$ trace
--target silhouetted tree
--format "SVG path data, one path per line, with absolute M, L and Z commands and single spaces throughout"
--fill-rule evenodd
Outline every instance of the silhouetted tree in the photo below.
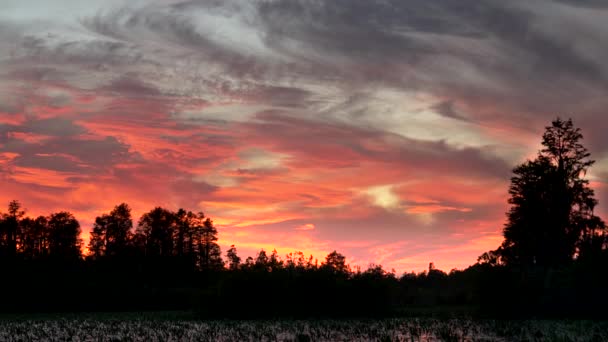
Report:
M 149 256 L 161 256 L 165 257 L 172 256 L 174 251 L 174 241 L 173 237 L 175 229 L 175 214 L 169 210 L 159 207 L 157 207 L 147 213 L 143 214 L 139 221 L 136 233 L 142 236 L 145 241 L 144 251 L 144 255 Z
M 217 229 L 215 228 L 211 219 L 207 218 L 204 221 L 202 226 L 198 226 L 198 230 L 200 231 L 200 238 L 198 247 L 200 258 L 200 267 L 205 270 L 214 269 L 220 269 L 225 265 L 221 257 L 221 251 L 219 246 L 216 241 L 218 240 L 217 233 Z
M 174 232 L 175 236 L 174 235 L 175 254 L 181 258 L 185 253 L 188 248 L 186 246 L 188 242 L 188 237 L 191 227 L 189 216 L 190 213 L 185 210 L 181 208 L 175 213 L 176 224 L 176 228 Z
M 427 279 L 431 282 L 435 282 L 447 279 L 448 275 L 448 274 L 436 268 L 433 262 L 432 261 L 429 265 L 428 271 L 426 275 Z
M 245 261 L 243 266 L 247 269 L 250 269 L 254 268 L 255 264 L 255 263 L 254 259 L 250 256 L 248 256 Z
M 583 137 L 579 128 L 574 128 L 571 120 L 564 121 L 558 118 L 545 131 L 542 141 L 543 148 L 535 159 L 518 166 L 514 170 L 515 175 L 511 180 L 509 191 L 511 208 L 508 214 L 508 221 L 504 229 L 505 240 L 495 254 L 499 256 L 501 261 L 507 264 L 550 266 L 562 265 L 571 261 L 577 253 L 582 256 L 592 253 L 592 248 L 599 249 L 605 247 L 605 223 L 594 214 L 594 209 L 597 204 L 593 190 L 589 188 L 589 181 L 583 178 L 594 163 L 587 150 L 580 142 Z M 487 255 L 487 260 L 492 261 L 494 255 Z
M 88 247 L 90 258 L 98 259 L 105 255 L 106 243 L 106 237 L 105 239 L 108 223 L 108 215 L 104 215 L 100 217 L 96 217 L 95 222 L 92 229 L 90 233 L 90 237 Z
M 110 223 L 108 226 L 106 233 L 106 255 L 113 256 L 124 255 L 127 248 L 133 224 L 131 213 L 131 209 L 125 202 L 115 207 L 110 214 Z
M 322 267 L 331 271 L 338 274 L 346 274 L 350 271 L 346 262 L 346 258 L 341 254 L 334 250 L 334 251 L 330 253 L 326 256 L 325 261 L 322 265 Z
M 485 252 L 480 256 L 478 257 L 477 262 L 477 263 L 482 264 L 486 264 L 490 265 L 495 266 L 500 264 L 500 254 L 496 251 L 487 251 L 489 252 Z
M 201 230 L 204 225 L 205 216 L 202 212 L 196 213 L 182 209 L 180 209 L 175 213 L 176 221 L 176 228 L 174 232 L 174 237 L 175 255 L 186 265 L 190 268 L 196 267 L 199 262 L 200 257 L 199 253 L 199 244 L 201 237 Z
M 80 237 L 81 231 L 79 223 L 71 213 L 67 212 L 60 212 L 49 215 L 48 224 L 49 255 L 55 259 L 68 260 L 77 260 L 81 258 L 81 247 L 82 241 Z
M 133 225 L 131 214 L 131 208 L 125 203 L 118 205 L 109 213 L 96 218 L 91 234 L 89 245 L 89 250 L 94 257 L 109 256 L 107 257 L 124 256 L 127 250 L 130 236 Z
M 255 268 L 259 270 L 264 270 L 268 271 L 270 270 L 269 265 L 269 259 L 267 254 L 265 250 L 261 249 L 258 253 L 255 259 Z
M 285 268 L 295 269 L 302 270 L 306 269 L 306 259 L 302 251 L 298 251 L 296 252 L 290 253 L 286 255 L 285 264 Z
M 8 212 L 1 215 L 0 220 L 0 256 L 7 257 L 16 257 L 17 251 L 18 239 L 20 235 L 20 222 L 26 213 L 21 209 L 21 205 L 18 201 L 14 200 L 8 204 Z
M 241 259 L 237 254 L 237 250 L 235 246 L 231 245 L 227 252 L 227 256 L 230 270 L 238 270 L 240 266 L 241 260 Z
M 361 274 L 364 278 L 365 277 L 373 279 L 381 279 L 387 275 L 387 272 L 383 269 L 382 265 L 372 263 L 370 264 L 369 264 L 367 269 Z M 434 268 L 431 270 L 436 271 Z
M 268 259 L 268 265 L 271 271 L 274 271 L 279 270 L 283 268 L 283 262 L 278 255 L 278 254 L 275 248 Z
M 27 217 L 22 220 L 20 224 L 21 228 L 21 242 L 20 251 L 25 259 L 32 260 L 47 256 L 49 253 L 49 241 L 48 218 L 44 216 L 40 216 L 34 219 Z

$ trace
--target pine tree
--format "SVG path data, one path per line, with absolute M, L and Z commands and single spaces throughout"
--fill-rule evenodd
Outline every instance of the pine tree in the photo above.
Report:
M 236 247 L 233 245 L 231 245 L 227 252 L 227 256 L 229 263 L 229 269 L 232 270 L 238 270 L 240 266 L 241 262 L 241 258 L 238 256 Z
M 90 253 L 94 258 L 98 258 L 102 256 L 108 256 L 112 257 L 125 255 L 127 250 L 133 224 L 131 216 L 131 208 L 125 203 L 116 206 L 109 214 L 105 214 L 96 218 L 91 234 L 88 248 Z
M 200 228 L 199 255 L 200 255 L 200 268 L 204 270 L 216 269 L 214 270 L 220 269 L 225 265 L 221 257 L 221 251 L 220 247 L 217 243 L 218 238 L 217 235 L 218 233 L 216 228 L 215 228 L 211 219 L 207 218 L 203 223 L 203 224 Z
M 594 209 L 598 203 L 594 196 L 594 192 L 589 186 L 589 182 L 585 177 L 589 168 L 594 164 L 587 149 L 580 142 L 583 138 L 580 128 L 575 128 L 571 120 L 564 121 L 558 118 L 545 131 L 542 141 L 543 148 L 534 160 L 530 160 L 516 167 L 509 190 L 511 207 L 503 233 L 505 239 L 497 253 L 503 263 L 515 265 L 552 267 L 566 264 L 576 257 L 585 257 L 595 254 L 605 246 L 606 226 L 600 218 L 594 215 Z

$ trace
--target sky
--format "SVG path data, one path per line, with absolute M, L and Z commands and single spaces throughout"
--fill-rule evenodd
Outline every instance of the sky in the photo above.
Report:
M 501 244 L 512 167 L 536 155 L 544 129 L 555 117 L 572 118 L 585 135 L 584 144 L 597 162 L 588 176 L 599 200 L 598 214 L 608 213 L 608 116 L 608 63 L 608 4 L 601 0 L 560 1 L 522 0 L 497 1 L 359 0 L 87 0 L 2 0 L 0 15 L 0 204 L 18 198 L 32 216 L 68 209 L 81 221 L 85 242 L 95 217 L 126 201 L 136 217 L 156 206 L 202 211 L 216 222 L 223 251 L 234 243 L 243 258 L 263 248 L 283 255 L 298 250 L 322 260 L 333 249 L 345 254 L 350 265 L 382 264 L 386 270 L 423 271 L 431 261 L 441 270 L 462 269 L 476 262 L 477 256 Z

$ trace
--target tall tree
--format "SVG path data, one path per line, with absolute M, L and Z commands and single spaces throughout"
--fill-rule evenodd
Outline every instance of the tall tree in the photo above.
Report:
M 305 270 L 307 267 L 307 260 L 303 252 L 299 251 L 295 251 L 297 252 L 290 253 L 286 255 L 285 266 L 287 268 L 292 269 Z
M 131 208 L 125 203 L 116 206 L 109 214 L 105 214 L 96 218 L 91 234 L 89 245 L 89 249 L 92 255 L 96 257 L 105 256 L 111 257 L 125 255 L 127 250 L 133 224 L 131 216 Z
M 270 261 L 266 252 L 264 249 L 261 249 L 255 259 L 255 267 L 260 270 L 268 270 L 269 272 L 270 268 L 269 265 Z
M 337 274 L 346 274 L 350 271 L 348 265 L 346 264 L 346 260 L 345 256 L 341 254 L 334 250 L 333 252 L 329 253 L 326 257 L 325 261 L 322 266 L 322 267 L 331 271 Z
M 220 269 L 225 265 L 221 257 L 221 252 L 220 247 L 217 243 L 218 238 L 217 235 L 218 233 L 216 228 L 215 228 L 211 219 L 206 218 L 201 226 L 197 226 L 200 233 L 200 237 L 198 250 L 200 257 L 200 267 L 205 270 L 214 269 Z
M 94 259 L 98 259 L 105 256 L 106 248 L 106 237 L 107 227 L 109 224 L 109 215 L 105 214 L 96 218 L 93 227 L 90 233 L 90 237 L 88 247 L 89 253 Z
M 268 262 L 269 266 L 272 271 L 276 271 L 282 269 L 284 264 L 284 263 L 279 256 L 277 251 L 274 249 L 269 258 Z
M 34 219 L 27 217 L 22 220 L 20 226 L 21 226 L 20 251 L 26 260 L 27 259 L 31 260 L 47 256 L 49 253 L 49 241 L 48 218 L 44 216 L 40 216 Z
M 238 256 L 236 247 L 233 245 L 231 245 L 227 252 L 227 256 L 230 270 L 238 270 L 240 266 L 241 262 L 241 258 Z
M 109 215 L 110 219 L 110 223 L 107 228 L 106 235 L 106 255 L 111 256 L 119 256 L 124 255 L 128 247 L 129 239 L 132 233 L 133 223 L 131 213 L 131 208 L 125 203 L 121 203 L 112 210 Z
M 17 251 L 18 239 L 20 235 L 20 222 L 26 213 L 22 209 L 21 205 L 18 201 L 14 200 L 8 204 L 8 211 L 0 216 L 0 256 L 11 257 L 16 257 Z
M 65 260 L 78 260 L 81 256 L 81 247 L 82 241 L 80 237 L 81 231 L 80 226 L 73 214 L 66 212 L 58 212 L 50 215 L 48 221 L 49 255 L 54 258 Z
M 191 228 L 189 214 L 192 214 L 181 208 L 175 213 L 176 227 L 174 232 L 175 250 L 175 254 L 180 257 L 184 256 L 186 248 L 188 234 Z
M 176 228 L 174 232 L 174 236 L 176 255 L 185 259 L 194 261 L 198 258 L 197 254 L 198 248 L 198 241 L 200 238 L 200 230 L 204 225 L 205 215 L 201 212 L 195 213 L 191 211 L 187 211 L 180 208 L 176 214 Z
M 144 237 L 145 243 L 145 250 L 144 254 L 147 256 L 172 256 L 174 249 L 174 242 L 173 237 L 175 229 L 175 214 L 169 210 L 159 207 L 157 207 L 147 213 L 143 214 L 139 221 L 136 233 Z
M 604 222 L 594 215 L 594 209 L 598 202 L 594 197 L 594 192 L 589 186 L 589 181 L 584 178 L 588 170 L 594 163 L 588 151 L 581 143 L 583 136 L 579 128 L 575 128 L 571 120 L 564 121 L 558 118 L 545 131 L 542 141 L 543 148 L 536 158 L 516 167 L 509 190 L 511 208 L 507 214 L 508 220 L 503 232 L 505 239 L 497 253 L 503 262 L 509 264 L 548 266 L 562 265 L 569 262 L 577 255 L 582 257 L 595 253 L 592 249 L 604 248 L 606 229 Z

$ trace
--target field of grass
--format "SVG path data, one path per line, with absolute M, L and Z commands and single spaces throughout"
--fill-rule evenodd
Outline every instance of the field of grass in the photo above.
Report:
M 73 315 L 61 317 L 42 316 L 29 318 L 25 316 L 8 318 L 4 316 L 0 322 L 0 341 L 220 341 L 420 341 L 608 341 L 608 324 L 604 322 L 579 321 L 507 321 L 452 319 L 442 320 L 429 318 L 419 319 L 353 320 L 235 321 L 198 321 L 179 313 L 141 315 L 137 314 L 95 314 Z

